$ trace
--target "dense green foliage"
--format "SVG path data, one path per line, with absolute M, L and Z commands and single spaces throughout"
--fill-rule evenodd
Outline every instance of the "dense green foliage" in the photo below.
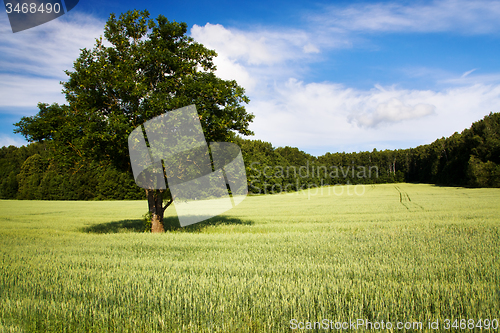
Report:
M 328 153 L 319 157 L 314 157 L 296 148 L 286 147 L 274 148 L 270 143 L 238 138 L 233 139 L 241 146 L 247 173 L 250 193 L 272 193 L 297 190 L 330 184 L 368 184 L 402 182 L 415 182 L 476 187 L 500 187 L 500 113 L 492 113 L 463 131 L 448 138 L 439 139 L 431 144 L 408 149 L 350 153 Z M 1 147 L 0 152 L 0 198 L 7 199 L 85 200 L 92 199 L 144 199 L 143 191 L 135 185 L 131 172 L 118 169 L 111 164 L 106 165 L 91 163 L 74 168 L 66 168 L 53 158 L 46 148 L 46 144 L 33 143 L 25 147 Z
M 248 197 L 237 207 L 216 218 L 178 231 L 161 234 L 142 233 L 143 202 L 135 201 L 72 202 L 0 201 L 0 331 L 17 332 L 289 332 L 292 318 L 304 322 L 328 319 L 334 322 L 359 319 L 389 322 L 422 322 L 423 330 L 396 330 L 392 331 L 445 332 L 444 319 L 500 320 L 500 264 L 499 189 L 476 189 L 441 187 L 422 184 L 386 184 L 358 186 L 357 195 L 353 186 L 326 187 L 287 194 Z M 440 321 L 440 330 L 428 330 L 428 321 Z M 175 210 L 168 209 L 166 219 L 175 219 Z
M 443 184 L 464 185 L 484 187 L 500 187 L 500 113 L 491 113 L 482 120 L 474 123 L 470 129 L 466 129 L 460 134 L 456 133 L 448 138 L 444 138 L 437 140 L 430 145 L 422 146 L 409 150 L 410 160 L 407 180 L 412 181 Z
M 111 165 L 104 167 L 94 163 L 82 165 L 77 169 L 66 168 L 60 165 L 53 159 L 43 143 L 32 143 L 25 147 L 1 147 L 0 152 L 0 171 L 1 175 L 0 186 L 0 194 L 3 199 L 57 200 L 101 200 L 106 199 L 127 200 L 144 199 L 144 190 L 138 187 L 135 183 L 131 173 L 118 170 Z
M 242 103 L 248 103 L 249 99 L 244 94 L 244 89 L 233 80 L 222 80 L 215 75 L 215 67 L 212 60 L 217 54 L 187 36 L 187 24 L 168 21 L 162 14 L 155 20 L 149 18 L 149 12 L 135 10 L 116 16 L 112 13 L 105 26 L 104 35 L 109 47 L 100 37 L 92 49 L 82 49 L 80 56 L 74 63 L 72 71 L 66 71 L 69 80 L 62 83 L 68 105 L 48 104 L 39 103 L 39 113 L 31 117 L 23 117 L 16 125 L 15 132 L 22 133 L 29 142 L 45 142 L 60 166 L 76 169 L 89 163 L 98 163 L 106 167 L 111 164 L 116 170 L 131 171 L 128 149 L 128 134 L 148 120 L 171 110 L 194 104 L 197 108 L 206 139 L 210 142 L 231 140 L 237 132 L 244 135 L 252 134 L 248 127 L 254 116 L 247 113 Z

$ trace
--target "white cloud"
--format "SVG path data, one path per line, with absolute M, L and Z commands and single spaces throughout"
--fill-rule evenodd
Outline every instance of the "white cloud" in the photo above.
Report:
M 254 92 L 255 89 L 262 90 L 268 89 L 268 83 L 278 79 L 286 79 L 300 71 L 298 62 L 311 60 L 320 52 L 320 48 L 314 41 L 314 35 L 300 30 L 287 30 L 277 31 L 261 29 L 250 31 L 243 31 L 227 28 L 219 24 L 212 24 L 208 23 L 204 26 L 194 25 L 190 32 L 193 38 L 208 48 L 213 49 L 219 54 L 213 61 L 217 68 L 217 75 L 224 79 L 233 79 L 250 92 Z
M 219 24 L 213 24 L 207 23 L 204 27 L 194 25 L 191 30 L 191 36 L 196 40 L 203 44 L 207 47 L 215 50 L 228 58 L 241 61 L 248 65 L 274 65 L 290 59 L 296 59 L 309 53 L 317 53 L 319 49 L 310 42 L 311 37 L 305 31 L 274 31 L 259 29 L 255 31 L 245 32 L 234 29 L 228 29 Z
M 24 112 L 23 110 L 28 107 L 36 108 L 39 102 L 51 104 L 54 103 L 65 103 L 64 95 L 61 93 L 62 87 L 57 79 L 49 78 L 32 77 L 21 75 L 6 74 L 0 73 L 0 108 L 4 110 L 10 110 Z
M 306 44 L 305 46 L 304 44 L 303 51 L 306 53 L 319 53 L 320 51 L 315 45 L 311 44 Z
M 0 147 L 7 146 L 7 147 L 12 145 L 18 147 L 29 144 L 27 141 L 21 138 L 9 136 L 7 135 L 0 135 Z
M 413 106 L 405 105 L 400 99 L 392 98 L 387 102 L 378 104 L 375 110 L 366 110 L 359 112 L 353 112 L 349 118 L 348 116 L 349 121 L 355 121 L 359 126 L 370 127 L 376 127 L 380 124 L 386 123 L 387 124 L 400 122 L 406 120 L 422 118 L 431 114 L 435 113 L 435 105 L 420 103 Z
M 81 47 L 91 48 L 95 43 L 95 39 L 103 34 L 104 22 L 98 20 L 91 16 L 71 12 L 62 17 L 37 27 L 13 34 L 6 20 L 0 20 L 0 55 L 0 106 L 4 109 L 11 107 L 25 107 L 29 106 L 36 107 L 37 102 L 45 102 L 50 104 L 54 102 L 64 102 L 64 97 L 61 93 L 62 87 L 58 82 L 68 79 L 63 70 L 71 70 L 74 62 L 79 56 Z
M 369 4 L 357 4 L 346 7 L 330 6 L 325 9 L 325 13 L 310 16 L 311 20 L 326 29 L 336 28 L 346 31 L 384 32 L 440 32 L 445 31 L 458 32 L 467 34 L 496 33 L 500 31 L 500 22 L 498 18 L 500 14 L 500 2 L 493 0 L 470 1 L 466 0 L 445 0 L 425 3 L 421 2 L 400 4 L 394 2 Z
M 500 81 L 500 73 L 490 73 L 478 74 L 474 73 L 473 75 L 468 75 L 471 74 L 466 72 L 462 76 L 458 77 L 452 77 L 448 76 L 448 77 L 438 80 L 438 83 L 443 84 L 450 85 L 471 86 L 477 84 L 498 84 Z M 471 72 L 473 71 L 468 71 Z
M 191 29 L 191 36 L 209 48 L 213 48 L 224 55 L 232 59 L 239 59 L 243 60 L 249 65 L 272 64 L 282 60 L 282 56 L 281 52 L 272 52 L 273 47 L 265 37 L 256 35 L 251 33 L 247 34 L 229 30 L 218 24 L 215 25 L 208 23 L 203 27 L 196 25 Z
M 470 74 L 476 70 L 477 70 L 475 67 L 474 69 L 467 71 L 462 74 L 461 78 L 465 78 L 466 77 Z
M 444 91 L 410 90 L 378 86 L 369 90 L 358 90 L 331 83 L 313 83 L 307 84 L 293 79 L 275 89 L 275 97 L 249 105 L 247 109 L 257 115 L 251 127 L 255 132 L 258 139 L 272 142 L 276 146 L 296 146 L 302 149 L 319 148 L 323 154 L 327 151 L 360 150 L 406 148 L 420 144 L 429 143 L 444 135 L 450 135 L 457 131 L 461 131 L 490 112 L 500 110 L 500 85 L 477 85 L 448 89 Z
M 214 64 L 216 65 L 217 69 L 217 75 L 221 78 L 228 80 L 237 80 L 238 84 L 242 86 L 248 90 L 253 90 L 257 83 L 257 79 L 250 74 L 247 68 L 233 60 L 232 60 L 223 54 L 219 54 L 214 60 Z

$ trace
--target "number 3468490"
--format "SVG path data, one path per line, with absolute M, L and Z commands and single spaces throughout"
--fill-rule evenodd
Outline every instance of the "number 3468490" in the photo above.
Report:
M 22 13 L 26 14 L 29 13 L 33 14 L 38 13 L 60 13 L 61 7 L 59 3 L 51 4 L 53 3 L 42 3 L 38 5 L 37 3 L 21 3 L 23 4 L 17 3 L 14 7 L 12 3 L 6 3 L 6 11 L 8 14 L 15 13 Z

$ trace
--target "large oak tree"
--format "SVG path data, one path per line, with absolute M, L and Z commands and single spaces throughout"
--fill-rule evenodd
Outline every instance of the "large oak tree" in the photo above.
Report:
M 224 141 L 233 141 L 237 132 L 246 136 L 253 134 L 248 127 L 254 116 L 248 113 L 242 104 L 250 102 L 243 89 L 234 81 L 220 79 L 215 74 L 213 59 L 217 54 L 187 36 L 187 24 L 174 22 L 161 15 L 155 20 L 149 18 L 149 12 L 133 10 L 120 15 L 119 19 L 112 13 L 103 30 L 105 39 L 99 38 L 92 49 L 82 49 L 72 71 L 66 71 L 69 79 L 62 83 L 68 105 L 39 104 L 39 113 L 32 117 L 24 117 L 16 125 L 16 131 L 24 135 L 28 141 L 45 141 L 51 148 L 60 165 L 77 170 L 79 166 L 89 163 L 111 164 L 122 170 L 131 170 L 127 139 L 132 130 L 146 121 L 165 112 L 192 104 L 196 105 L 207 142 Z M 168 190 L 146 190 L 150 212 L 153 218 L 153 231 L 163 231 L 163 212 L 173 200 Z

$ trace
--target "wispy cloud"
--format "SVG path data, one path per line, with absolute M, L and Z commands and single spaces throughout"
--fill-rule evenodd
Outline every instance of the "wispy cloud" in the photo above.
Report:
M 65 103 L 64 95 L 61 92 L 62 88 L 58 79 L 9 74 L 0 73 L 0 110 L 4 110 L 10 113 L 20 112 L 23 113 L 25 109 L 31 107 L 36 110 L 38 102 L 53 104 L 51 103 Z
M 461 77 L 461 78 L 465 78 L 466 77 L 470 74 L 476 70 L 477 70 L 476 68 L 471 70 L 470 70 L 463 73 Z
M 25 145 L 29 144 L 28 143 L 27 141 L 21 138 L 16 137 L 12 136 L 4 135 L 0 135 L 0 147 L 7 146 L 15 146 L 19 147 Z
M 438 80 L 441 85 L 452 85 L 469 86 L 479 84 L 488 84 L 493 85 L 500 84 L 500 73 L 497 72 L 477 74 L 477 72 L 473 74 L 471 73 L 475 70 L 466 72 L 460 76 L 455 76 L 449 75 Z
M 347 7 L 333 6 L 326 6 L 324 13 L 311 15 L 309 19 L 325 29 L 340 29 L 344 31 L 360 32 L 455 32 L 469 34 L 496 33 L 500 32 L 500 22 L 498 18 L 500 14 L 500 2 L 493 0 L 470 1 L 466 0 L 446 0 L 442 1 L 407 3 L 403 4 L 394 2 L 384 3 L 365 3 L 352 5 Z
M 85 47 L 89 48 L 93 46 L 96 38 L 103 34 L 104 22 L 93 17 L 75 12 L 66 15 L 36 28 L 13 34 L 6 20 L 0 21 L 0 73 L 0 107 L 24 107 L 31 106 L 36 107 L 37 102 L 64 102 L 59 81 L 67 79 L 64 70 L 71 70 L 74 62 L 80 53 L 80 49 Z

